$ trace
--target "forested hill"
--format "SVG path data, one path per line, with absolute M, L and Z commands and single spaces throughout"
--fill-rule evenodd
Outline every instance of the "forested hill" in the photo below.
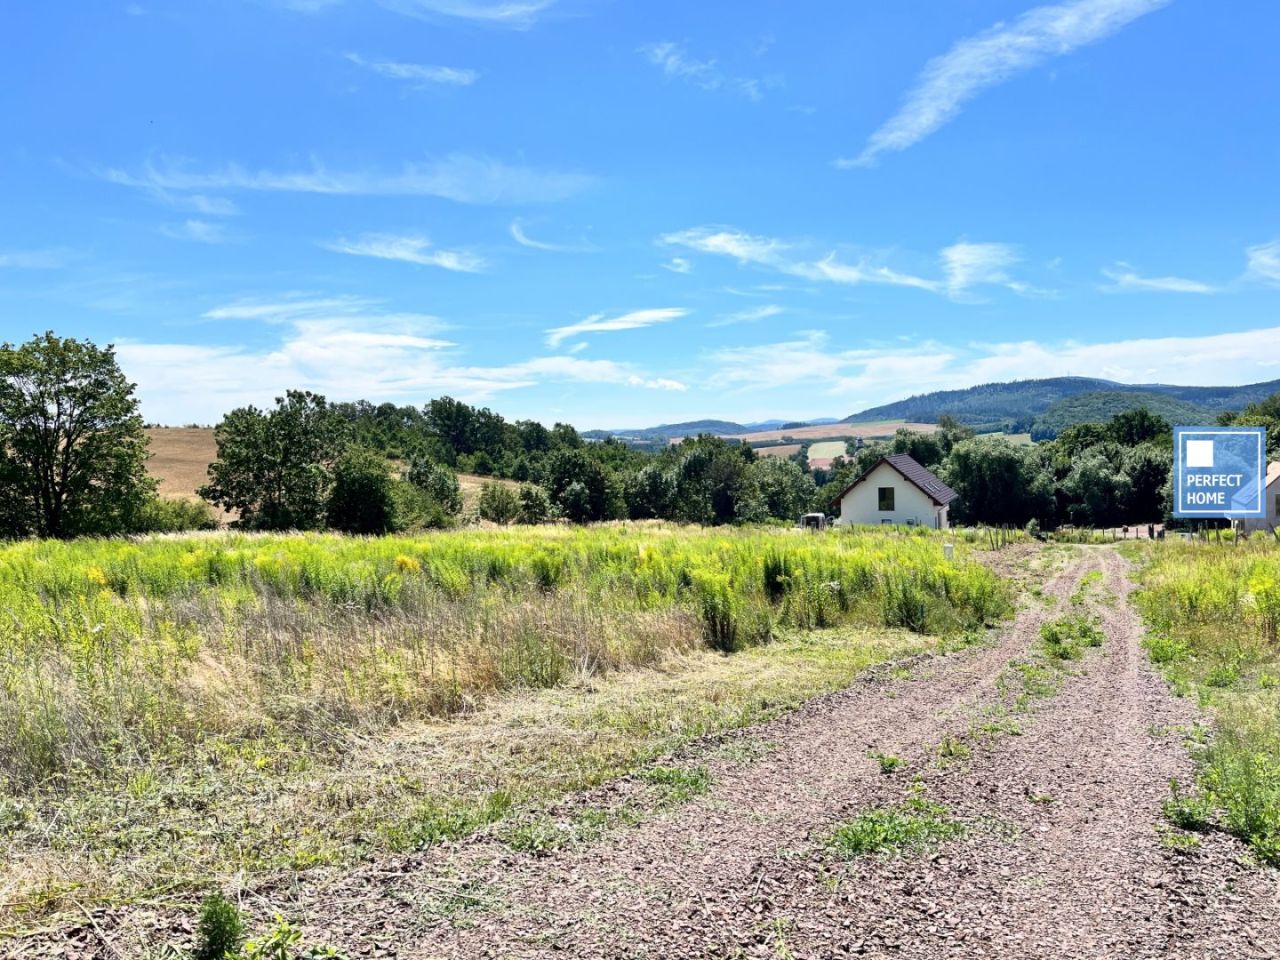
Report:
M 1194 425 L 1212 423 L 1218 412 L 1165 394 L 1142 390 L 1108 390 L 1083 393 L 1056 402 L 1036 418 L 1030 432 L 1033 440 L 1052 440 L 1069 427 L 1086 423 L 1106 423 L 1119 414 L 1141 408 L 1173 425 Z
M 920 422 L 936 422 L 942 415 L 950 415 L 966 425 L 993 430 L 1029 431 L 1037 417 L 1059 402 L 1082 394 L 1102 392 L 1139 392 L 1164 396 L 1189 403 L 1210 413 L 1236 410 L 1261 400 L 1280 389 L 1280 380 L 1234 387 L 1194 387 L 1159 384 L 1125 384 L 1097 378 L 1059 377 L 986 384 L 959 390 L 938 391 L 913 396 L 904 400 L 864 410 L 845 419 L 849 423 L 898 419 Z

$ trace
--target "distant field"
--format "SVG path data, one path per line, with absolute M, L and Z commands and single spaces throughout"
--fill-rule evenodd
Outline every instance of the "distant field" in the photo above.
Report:
M 905 428 L 924 433 L 932 433 L 938 429 L 937 424 L 917 423 L 895 420 L 848 424 L 840 423 L 755 432 L 737 435 L 733 438 L 749 442 L 794 438 L 798 440 L 829 440 L 858 437 L 868 438 L 892 435 L 897 429 Z
M 778 457 L 789 457 L 799 452 L 801 448 L 801 444 L 787 444 L 774 446 L 756 448 L 756 452 L 759 456 Z
M 148 463 L 148 470 L 158 483 L 161 496 L 193 500 L 198 500 L 195 490 L 207 481 L 207 468 L 217 455 L 213 428 L 150 428 L 146 431 L 150 439 L 151 458 Z M 476 507 L 483 483 L 491 481 L 515 488 L 519 485 L 511 481 L 459 473 L 459 480 L 465 511 Z
M 842 440 L 816 442 L 809 447 L 809 460 L 829 460 L 846 455 L 847 449 L 847 442 Z

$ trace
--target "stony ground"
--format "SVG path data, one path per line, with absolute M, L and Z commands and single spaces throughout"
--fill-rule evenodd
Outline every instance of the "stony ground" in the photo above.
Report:
M 258 907 L 299 917 L 309 935 L 362 957 L 439 958 L 508 957 L 841 957 L 1247 958 L 1280 956 L 1280 873 L 1251 866 L 1241 844 L 1213 834 L 1191 849 L 1176 849 L 1160 811 L 1172 778 L 1189 781 L 1193 770 L 1182 736 L 1199 718 L 1193 704 L 1174 698 L 1144 659 L 1141 625 L 1128 603 L 1127 562 L 1112 548 L 1082 548 L 1044 578 L 1012 624 L 982 646 L 874 671 L 845 691 L 816 700 L 783 719 L 700 745 L 665 765 L 710 774 L 708 791 L 646 812 L 644 779 L 628 778 L 575 798 L 553 813 L 551 827 L 582 822 L 584 811 L 611 827 L 589 841 L 518 851 L 495 836 L 369 865 L 323 887 L 262 887 Z M 864 811 L 896 806 L 916 794 L 941 807 L 964 834 L 925 851 L 893 857 L 842 858 L 827 844 L 833 829 Z M 1070 611 L 1074 593 L 1102 623 L 1106 643 L 1064 668 L 1047 665 L 1037 643 L 1041 623 Z M 111 915 L 95 919 L 63 956 L 116 957 L 105 941 L 124 942 Z M 1007 550 L 1000 562 L 1031 586 L 1030 554 Z M 902 763 L 887 775 L 873 753 L 896 756 Z M 1102 578 L 1078 594 L 1082 576 L 1095 569 Z

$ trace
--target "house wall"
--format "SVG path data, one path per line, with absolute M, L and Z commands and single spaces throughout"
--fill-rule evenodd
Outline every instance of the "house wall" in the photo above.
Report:
M 1280 514 L 1277 510 L 1277 499 L 1280 495 L 1280 478 L 1276 478 L 1266 489 L 1265 500 L 1267 511 L 1267 519 L 1251 519 L 1240 521 L 1246 531 L 1251 532 L 1260 530 L 1267 531 L 1274 529 L 1280 529 Z
M 906 480 L 888 464 L 882 463 L 840 500 L 839 524 L 879 524 L 885 521 L 898 524 L 913 523 L 931 528 L 947 526 L 947 509 L 939 507 L 915 485 Z M 879 511 L 878 492 L 879 487 L 893 487 L 895 491 L 895 509 L 891 511 Z

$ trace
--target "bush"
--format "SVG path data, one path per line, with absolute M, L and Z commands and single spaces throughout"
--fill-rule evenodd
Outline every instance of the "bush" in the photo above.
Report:
M 447 516 L 454 517 L 461 513 L 463 505 L 460 486 L 456 475 L 448 467 L 422 459 L 413 461 L 405 478 L 437 504 L 442 512 Z
M 504 525 L 514 522 L 521 512 L 521 502 L 518 493 L 508 485 L 496 482 L 486 482 L 482 487 L 479 500 L 479 514 L 482 519 Z
M 533 525 L 547 522 L 553 515 L 551 502 L 545 490 L 538 486 L 526 483 L 521 486 L 519 494 L 519 502 L 520 506 L 518 519 L 521 524 Z
M 327 506 L 327 520 L 330 527 L 344 532 L 358 534 L 380 534 L 390 532 L 395 524 L 395 508 L 390 470 L 386 461 L 380 454 L 365 448 L 351 447 L 340 457 L 334 468 L 333 483 Z
M 150 500 L 139 511 L 135 533 L 158 533 L 216 529 L 220 524 L 211 507 L 206 502 L 172 498 L 157 497 Z

